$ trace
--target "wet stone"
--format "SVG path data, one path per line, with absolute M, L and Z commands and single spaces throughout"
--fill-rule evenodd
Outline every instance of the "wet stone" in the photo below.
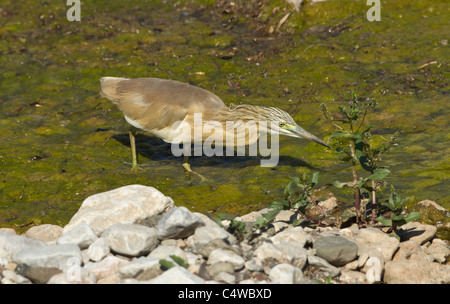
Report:
M 321 257 L 331 264 L 335 266 L 342 266 L 352 261 L 356 258 L 358 252 L 358 248 L 357 244 L 339 236 L 329 236 L 317 239 L 314 243 L 314 247 L 316 251 L 317 256 Z

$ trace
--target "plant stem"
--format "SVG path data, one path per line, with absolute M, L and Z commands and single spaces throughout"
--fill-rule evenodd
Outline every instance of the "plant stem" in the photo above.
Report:
M 371 221 L 371 225 L 374 225 L 376 216 L 376 187 L 376 183 L 373 179 L 372 182 L 372 212 L 371 217 L 372 215 Z
M 360 215 L 360 202 L 361 204 L 360 192 L 359 188 L 357 186 L 358 181 L 356 161 L 355 162 L 356 158 L 355 146 L 353 141 L 350 141 L 350 148 L 352 159 L 352 171 L 354 187 L 354 198 L 355 202 L 356 216 L 357 224 L 359 225 L 361 224 Z

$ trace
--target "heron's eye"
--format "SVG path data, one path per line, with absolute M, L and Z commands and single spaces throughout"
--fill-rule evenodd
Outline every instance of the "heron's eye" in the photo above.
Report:
M 280 121 L 279 126 L 281 128 L 285 126 L 285 123 L 281 122 Z

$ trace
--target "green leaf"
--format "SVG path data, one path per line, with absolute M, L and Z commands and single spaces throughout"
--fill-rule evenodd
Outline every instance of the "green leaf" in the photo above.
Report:
M 240 232 L 246 233 L 245 227 L 245 223 L 242 222 L 238 220 L 233 219 L 230 224 L 230 228 L 237 231 L 242 231 Z
M 413 221 L 419 219 L 422 215 L 421 213 L 417 212 L 413 212 L 409 213 L 405 218 L 405 221 L 408 222 Z
M 395 224 L 394 227 L 401 226 L 405 224 L 406 224 L 406 221 L 403 216 L 400 220 L 395 220 L 397 221 L 392 220 L 392 223 Z
M 189 266 L 184 259 L 175 255 L 170 255 L 171 258 L 179 265 L 185 268 L 188 268 Z
M 366 155 L 361 155 L 363 156 L 359 157 L 359 161 L 360 163 L 362 168 L 367 171 L 372 172 L 377 168 L 369 165 L 369 160 Z
M 400 221 L 404 219 L 404 216 L 401 214 L 395 214 L 391 215 L 391 220 L 394 221 Z
M 378 181 L 382 180 L 388 176 L 391 172 L 390 170 L 383 168 L 378 168 L 373 174 L 366 178 L 367 180 L 371 180 Z
M 311 177 L 310 182 L 313 188 L 317 183 L 318 185 L 319 179 L 319 172 L 314 172 Z
M 266 221 L 264 217 L 263 216 L 259 216 L 256 221 L 255 225 L 257 226 L 255 227 L 262 228 L 266 225 Z
M 285 200 L 281 202 L 276 201 L 271 203 L 269 206 L 270 208 L 274 208 L 283 210 L 287 210 L 290 209 L 290 206 L 288 201 Z
M 236 216 L 231 214 L 225 213 L 219 213 L 218 212 L 217 217 L 220 221 L 223 220 L 231 220 L 235 218 Z
M 170 269 L 171 268 L 175 266 L 175 264 L 169 261 L 164 259 L 160 259 L 159 262 L 159 263 L 164 270 Z
M 380 216 L 375 219 L 375 220 L 381 223 L 382 225 L 390 227 L 388 226 L 391 226 L 391 222 L 392 224 L 391 220 L 388 219 L 382 216 Z

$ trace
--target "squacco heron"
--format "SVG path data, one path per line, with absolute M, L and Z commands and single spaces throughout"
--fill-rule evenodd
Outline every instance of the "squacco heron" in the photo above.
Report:
M 169 143 L 175 143 L 188 136 L 188 141 L 195 142 L 191 132 L 183 133 L 181 126 L 183 122 L 191 126 L 195 124 L 194 120 L 195 114 L 201 113 L 204 126 L 212 122 L 223 127 L 224 131 L 211 133 L 210 128 L 206 128 L 201 134 L 201 141 L 217 133 L 216 143 L 220 142 L 226 145 L 224 133 L 228 136 L 231 131 L 234 135 L 235 130 L 229 130 L 227 121 L 257 122 L 264 121 L 270 123 L 260 128 L 267 128 L 263 131 L 299 138 L 304 138 L 330 148 L 330 146 L 298 125 L 289 114 L 280 109 L 273 107 L 246 105 L 240 105 L 227 107 L 221 99 L 210 91 L 181 82 L 170 80 L 154 78 L 140 78 L 132 79 L 112 77 L 102 77 L 101 82 L 101 95 L 114 102 L 123 113 L 127 122 L 132 126 L 129 133 L 132 153 L 132 169 L 138 169 L 135 142 L 135 129 L 141 129 Z M 245 146 L 258 141 L 259 132 L 250 136 L 248 131 L 237 135 L 245 138 Z M 184 167 L 188 172 L 198 174 L 192 171 L 185 155 Z

